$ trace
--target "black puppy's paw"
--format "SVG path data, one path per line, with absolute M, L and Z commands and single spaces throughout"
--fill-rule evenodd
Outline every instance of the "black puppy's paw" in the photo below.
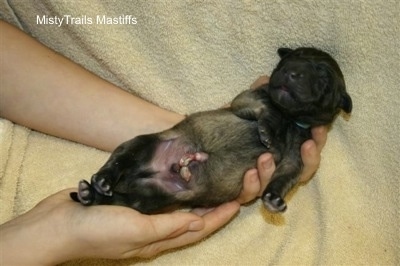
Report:
M 92 205 L 94 201 L 95 197 L 95 193 L 93 190 L 93 189 L 89 183 L 85 180 L 81 180 L 79 183 L 78 188 L 78 192 L 74 192 L 70 193 L 70 197 L 75 201 L 79 202 L 84 205 L 87 206 Z
M 279 212 L 283 212 L 285 211 L 287 207 L 286 204 L 282 198 L 278 195 L 274 193 L 269 192 L 264 195 L 263 200 L 264 206 L 270 211 L 275 213 Z
M 261 141 L 265 146 L 267 149 L 270 149 L 272 144 L 272 142 L 269 138 L 262 136 L 260 136 L 261 140 Z
M 91 179 L 91 184 L 96 191 L 100 194 L 102 195 L 111 197 L 113 193 L 112 194 L 111 186 L 108 182 L 105 177 L 101 176 L 96 174 L 97 175 L 93 175 Z
M 261 126 L 260 124 L 259 129 L 259 134 L 261 142 L 262 142 L 267 149 L 270 149 L 272 144 L 272 142 L 269 131 L 265 126 Z

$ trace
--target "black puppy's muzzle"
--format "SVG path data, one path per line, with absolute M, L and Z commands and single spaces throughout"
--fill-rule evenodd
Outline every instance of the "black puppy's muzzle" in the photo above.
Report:
M 284 73 L 285 78 L 289 84 L 289 82 L 295 82 L 297 82 L 296 83 L 304 77 L 304 73 L 298 70 L 289 70 Z

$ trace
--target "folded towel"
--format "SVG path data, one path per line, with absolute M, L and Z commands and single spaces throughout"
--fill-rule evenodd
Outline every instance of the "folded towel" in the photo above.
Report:
M 188 113 L 222 106 L 251 84 L 260 75 L 270 73 L 277 61 L 276 48 L 281 47 L 315 46 L 330 52 L 338 61 L 344 73 L 348 90 L 354 101 L 353 114 L 349 120 L 338 119 L 329 134 L 328 142 L 323 151 L 321 166 L 314 178 L 305 186 L 299 186 L 290 196 L 288 211 L 282 215 L 270 214 L 262 208 L 260 201 L 242 208 L 240 214 L 229 224 L 207 239 L 191 246 L 168 252 L 149 260 L 135 259 L 120 261 L 101 260 L 73 261 L 71 265 L 123 265 L 151 263 L 155 265 L 361 265 L 398 265 L 400 252 L 399 221 L 399 170 L 400 147 L 398 138 L 400 105 L 399 81 L 399 0 L 377 1 L 316 1 L 139 1 L 135 2 L 89 1 L 11 1 L 1 0 L 0 5 L 0 17 L 18 26 L 48 46 L 124 89 L 165 108 L 181 113 Z M 43 198 L 65 187 L 76 186 L 78 179 L 90 177 L 105 161 L 109 154 L 92 148 L 32 131 L 5 120 L 0 120 L 0 135 L 1 175 L 0 184 L 1 222 L 5 221 L 31 208 Z M 38 23 L 38 19 L 68 16 L 76 19 L 74 24 L 65 22 L 61 25 Z M 97 21 L 97 15 L 103 22 L 109 18 L 113 24 L 108 25 Z

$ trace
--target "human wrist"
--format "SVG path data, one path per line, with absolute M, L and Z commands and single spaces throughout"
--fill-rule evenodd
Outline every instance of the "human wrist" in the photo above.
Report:
M 77 257 L 76 251 L 76 247 L 72 242 L 73 239 L 66 230 L 62 229 L 63 223 L 58 223 L 53 214 L 38 213 L 32 210 L 0 226 L 0 232 L 1 238 L 0 242 L 1 260 L 1 265 L 54 265 Z

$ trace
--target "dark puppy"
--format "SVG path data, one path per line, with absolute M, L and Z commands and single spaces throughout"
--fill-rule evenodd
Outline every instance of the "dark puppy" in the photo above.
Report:
M 296 183 L 302 168 L 300 148 L 304 141 L 311 138 L 310 127 L 331 124 L 341 109 L 350 114 L 352 107 L 351 98 L 346 92 L 342 73 L 334 59 L 325 52 L 312 48 L 301 48 L 294 50 L 282 48 L 278 50 L 281 60 L 271 75 L 270 83 L 255 90 L 248 90 L 236 97 L 229 108 L 192 114 L 183 121 L 172 128 L 161 133 L 139 136 L 120 145 L 112 154 L 108 161 L 92 178 L 90 184 L 84 180 L 80 181 L 77 193 L 72 193 L 71 197 L 85 205 L 107 204 L 128 206 L 145 213 L 159 212 L 178 207 L 214 206 L 235 199 L 241 191 L 243 175 L 249 169 L 255 167 L 257 158 L 263 153 L 268 151 L 273 153 L 277 168 L 262 197 L 265 206 L 272 212 L 281 212 L 287 208 L 283 199 L 287 193 Z

